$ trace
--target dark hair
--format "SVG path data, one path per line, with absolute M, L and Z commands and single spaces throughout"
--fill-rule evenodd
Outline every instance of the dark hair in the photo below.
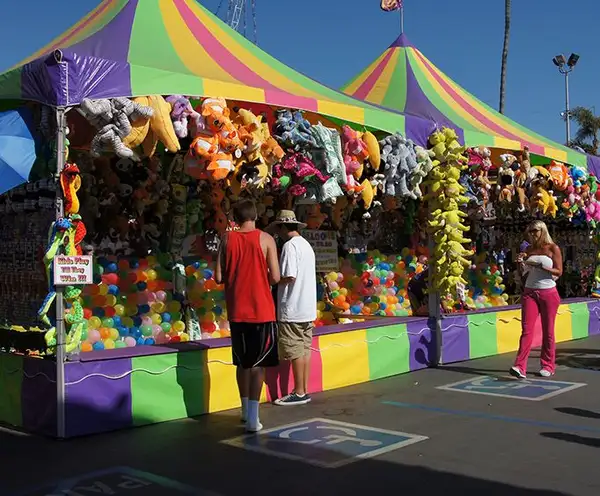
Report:
M 233 217 L 235 222 L 239 225 L 245 222 L 252 221 L 256 221 L 258 216 L 256 206 L 253 200 L 249 199 L 245 199 L 237 202 L 233 207 Z
M 280 225 L 286 228 L 288 232 L 294 232 L 299 230 L 298 224 L 296 223 L 283 223 Z

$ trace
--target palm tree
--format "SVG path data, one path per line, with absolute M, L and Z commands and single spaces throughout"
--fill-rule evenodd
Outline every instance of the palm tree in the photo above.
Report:
M 511 0 L 505 0 L 505 20 L 504 39 L 502 57 L 501 73 L 500 94 L 499 112 L 504 114 L 506 93 L 506 84 L 507 62 L 508 58 L 510 34 L 511 20 Z
M 598 155 L 600 146 L 600 116 L 596 116 L 590 108 L 582 107 L 577 107 L 570 112 L 572 117 L 578 125 L 578 129 L 572 144 L 578 145 L 595 155 Z

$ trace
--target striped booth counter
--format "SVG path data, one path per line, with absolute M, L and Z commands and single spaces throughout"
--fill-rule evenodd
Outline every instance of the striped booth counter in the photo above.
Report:
M 175 346 L 155 346 L 87 353 L 65 365 L 66 385 L 66 435 L 72 437 L 122 429 L 216 412 L 238 407 L 239 401 L 228 338 L 199 343 L 188 343 Z M 434 321 L 421 318 L 397 318 L 316 329 L 313 345 L 310 392 L 315 393 L 427 368 L 435 359 Z M 52 435 L 56 434 L 56 398 L 55 365 L 54 361 L 0 353 L 0 421 L 29 431 Z M 442 361 L 448 363 L 515 351 L 520 333 L 520 312 L 517 306 L 501 310 L 445 317 L 442 322 Z M 600 333 L 600 301 L 578 300 L 561 305 L 558 318 L 557 341 L 577 339 Z M 262 400 L 269 401 L 289 391 L 292 379 L 289 363 L 268 371 Z

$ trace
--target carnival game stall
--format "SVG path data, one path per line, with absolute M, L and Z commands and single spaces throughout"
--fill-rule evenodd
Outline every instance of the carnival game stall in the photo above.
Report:
M 170 2 L 104 2 L 60 38 L 0 78 L 0 96 L 33 110 L 41 144 L 27 184 L 14 188 L 1 198 L 0 242 L 13 259 L 0 273 L 3 328 L 0 342 L 0 420 L 24 429 L 60 437 L 71 437 L 221 411 L 239 406 L 222 288 L 213 278 L 214 259 L 222 233 L 235 228 L 228 216 L 231 203 L 242 197 L 254 197 L 259 207 L 259 226 L 266 226 L 279 208 L 294 208 L 309 228 L 304 234 L 316 250 L 319 274 L 319 310 L 313 346 L 310 392 L 318 392 L 411 371 L 440 363 L 515 350 L 520 326 L 517 308 L 509 306 L 502 278 L 489 261 L 474 263 L 475 216 L 468 212 L 479 200 L 466 195 L 474 165 L 466 145 L 487 145 L 485 135 L 416 115 L 388 111 L 331 90 L 281 64 L 238 35 L 193 0 Z M 600 333 L 595 302 L 573 301 L 562 305 L 559 341 Z M 431 318 L 412 317 L 406 292 L 408 281 L 429 266 Z M 263 400 L 270 400 L 289 391 L 289 364 L 269 371 Z M 474 310 L 440 319 L 440 305 L 450 312 Z M 479 311 L 470 304 L 485 296 Z M 469 297 L 461 293 L 472 279 Z

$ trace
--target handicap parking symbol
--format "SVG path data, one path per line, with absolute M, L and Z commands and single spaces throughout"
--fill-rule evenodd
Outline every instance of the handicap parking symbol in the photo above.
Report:
M 362 459 L 373 457 L 428 439 L 424 436 L 359 425 L 327 419 L 315 418 L 262 431 L 257 434 L 246 435 L 223 441 L 223 443 L 251 451 L 304 462 L 326 468 L 335 468 Z
M 114 467 L 112 468 L 84 474 L 45 484 L 36 488 L 15 492 L 11 496 L 83 496 L 97 494 L 134 496 L 138 495 L 149 496 L 157 496 L 167 494 L 174 495 L 183 494 L 201 496 L 220 496 L 212 491 L 201 490 L 161 476 L 128 467 Z M 8 492 L 0 490 L 0 495 Z
M 533 401 L 541 401 L 584 386 L 587 384 L 570 382 L 538 379 L 516 380 L 509 380 L 496 377 L 486 376 L 481 376 L 438 387 L 436 389 L 459 392 L 503 397 Z

